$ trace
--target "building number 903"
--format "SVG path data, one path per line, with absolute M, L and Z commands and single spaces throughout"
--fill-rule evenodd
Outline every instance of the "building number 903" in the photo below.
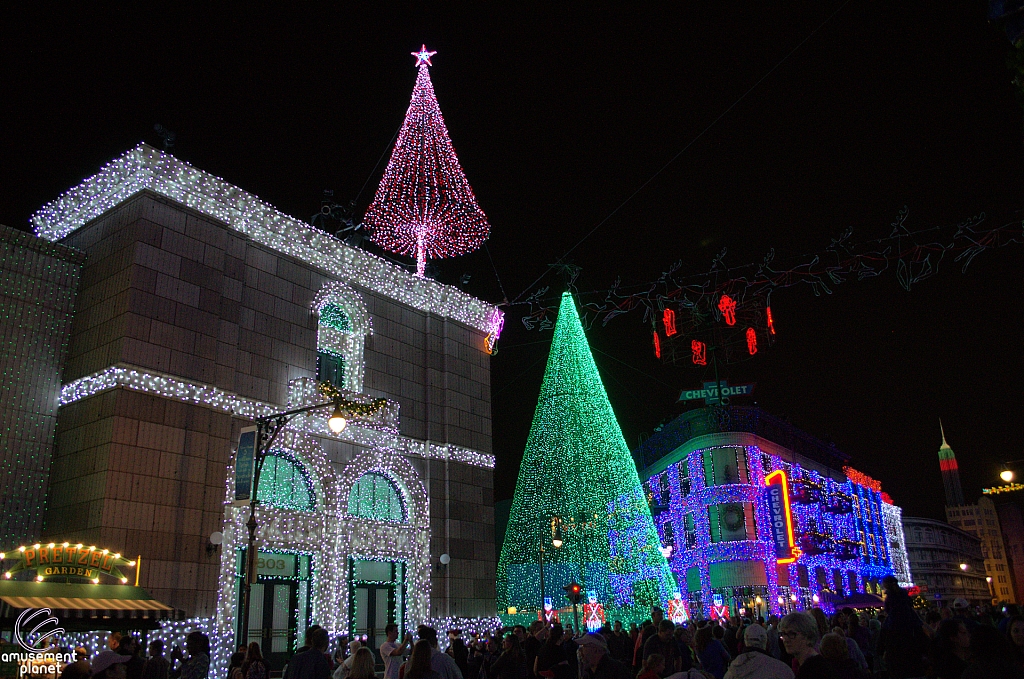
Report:
M 286 566 L 285 560 L 269 558 L 259 557 L 257 561 L 257 568 L 260 570 L 265 570 L 270 571 L 277 570 L 281 571 L 285 570 Z

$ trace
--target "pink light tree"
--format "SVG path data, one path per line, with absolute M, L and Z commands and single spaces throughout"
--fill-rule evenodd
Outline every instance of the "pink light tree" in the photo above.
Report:
M 479 206 L 457 158 L 440 111 L 429 74 L 430 58 L 437 53 L 423 48 L 411 54 L 417 58 L 418 74 L 409 107 L 388 164 L 374 198 L 364 216 L 372 241 L 395 254 L 415 256 L 418 276 L 424 276 L 425 260 L 458 256 L 475 250 L 488 238 L 490 227 L 486 216 Z

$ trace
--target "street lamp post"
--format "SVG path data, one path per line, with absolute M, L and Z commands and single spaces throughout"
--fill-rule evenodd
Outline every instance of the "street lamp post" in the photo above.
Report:
M 352 409 L 366 409 L 364 405 L 336 396 L 331 401 L 255 418 L 256 427 L 249 517 L 247 522 L 248 536 L 242 598 L 242 606 L 238 628 L 238 644 L 248 644 L 251 595 L 251 588 L 257 574 L 257 557 L 255 547 L 258 524 L 256 516 L 258 501 L 258 487 L 261 469 L 271 447 L 277 437 L 296 416 L 316 410 L 324 409 L 333 405 L 334 409 L 327 422 L 332 432 L 336 434 L 341 433 L 345 428 Z M 379 408 L 380 404 L 375 402 L 372 407 Z
M 1002 463 L 999 478 L 1004 484 L 990 488 L 983 488 L 983 494 L 997 494 L 1024 490 L 1024 484 L 1015 482 L 1016 475 L 1012 468 L 1024 463 L 1024 459 L 1019 460 L 1009 460 Z
M 571 529 L 580 531 L 580 583 L 586 588 L 585 560 L 587 541 L 587 531 L 596 528 L 597 514 L 590 518 L 584 511 L 578 514 L 570 516 L 568 521 L 559 515 L 553 516 L 551 520 L 552 524 L 553 543 L 554 547 L 561 547 L 564 539 L 563 534 Z
M 544 609 L 545 599 L 546 595 L 545 590 L 544 559 L 544 553 L 545 549 L 542 542 L 539 549 L 540 578 L 541 598 L 541 605 L 542 617 L 546 617 L 546 612 Z

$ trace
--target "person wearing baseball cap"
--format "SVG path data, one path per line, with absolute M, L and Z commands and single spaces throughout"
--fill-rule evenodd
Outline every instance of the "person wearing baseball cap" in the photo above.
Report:
M 582 672 L 584 679 L 631 679 L 630 668 L 624 664 L 611 658 L 606 640 L 600 634 L 590 633 L 580 637 L 575 640 L 579 650 Z
M 107 649 L 100 652 L 91 660 L 92 679 L 124 679 L 126 675 L 126 663 L 132 656 L 119 654 L 111 650 Z
M 765 628 L 757 624 L 753 624 L 746 627 L 743 634 L 745 650 L 733 660 L 723 679 L 794 679 L 794 674 L 790 667 L 768 654 L 766 650 L 768 638 Z

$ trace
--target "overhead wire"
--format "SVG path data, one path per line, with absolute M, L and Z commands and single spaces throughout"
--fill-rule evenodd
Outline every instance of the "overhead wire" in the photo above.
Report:
M 516 303 L 570 254 L 607 222 L 655 179 L 742 101 L 780 66 L 822 28 L 832 20 L 851 0 L 846 0 L 834 11 L 738 98 L 679 151 L 606 216 L 581 238 L 553 264 L 548 266 L 538 278 L 528 285 L 511 303 Z

